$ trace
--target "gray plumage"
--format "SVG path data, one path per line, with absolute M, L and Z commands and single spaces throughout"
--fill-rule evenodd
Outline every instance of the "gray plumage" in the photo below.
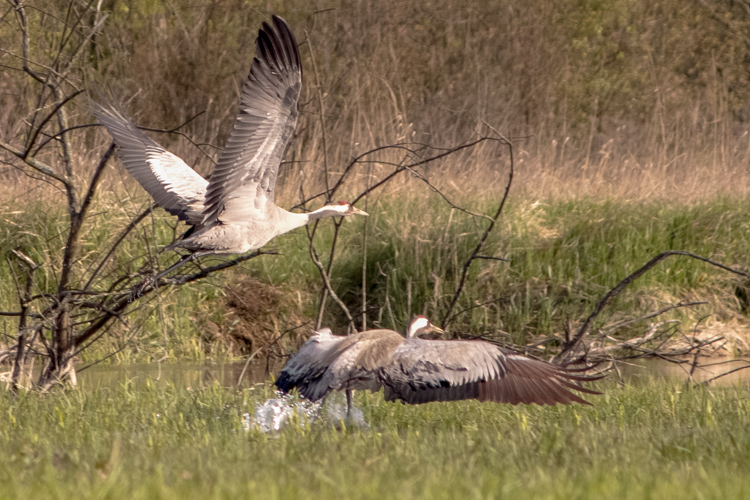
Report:
M 124 165 L 161 207 L 196 227 L 190 236 L 171 245 L 195 251 L 224 254 L 243 253 L 260 248 L 274 237 L 323 217 L 367 214 L 345 202 L 329 205 L 310 213 L 292 213 L 274 205 L 274 192 L 278 169 L 297 122 L 299 97 L 302 83 L 302 66 L 299 51 L 291 29 L 282 18 L 273 15 L 273 26 L 264 22 L 256 40 L 256 54 L 242 91 L 238 113 L 232 130 L 209 183 L 183 161 L 146 136 L 124 115 L 112 107 L 94 106 L 93 112 L 113 137 Z
M 412 404 L 470 399 L 503 403 L 548 405 L 577 403 L 590 404 L 571 390 L 592 394 L 601 394 L 581 386 L 579 382 L 595 380 L 602 377 L 591 377 L 539 360 L 526 357 L 484 341 L 430 340 L 415 338 L 424 333 L 440 330 L 421 315 L 413 321 L 406 339 L 393 330 L 371 330 L 344 337 L 333 336 L 328 328 L 315 333 L 288 362 L 282 370 L 275 385 L 285 393 L 296 387 L 301 395 L 313 401 L 322 400 L 332 389 L 349 391 L 358 389 L 376 391 L 384 387 L 386 401 L 400 400 Z

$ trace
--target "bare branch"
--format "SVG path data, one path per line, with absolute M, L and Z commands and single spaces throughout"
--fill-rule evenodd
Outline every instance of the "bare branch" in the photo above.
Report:
M 620 328 L 648 319 L 654 318 L 672 310 L 680 308 L 693 307 L 697 305 L 704 305 L 709 303 L 706 301 L 696 301 L 692 302 L 684 303 L 681 302 L 668 306 L 657 311 L 652 312 L 637 318 L 622 321 L 610 326 L 601 329 L 607 331 L 606 335 L 610 335 Z
M 107 253 L 100 261 L 100 262 L 91 274 L 83 288 L 84 291 L 89 288 L 98 275 L 102 268 L 131 231 L 146 217 L 153 212 L 155 206 L 152 204 L 149 208 L 143 211 L 131 221 L 116 239 Z
M 510 161 L 508 179 L 503 196 L 497 209 L 492 219 L 469 258 L 465 261 L 459 282 L 453 297 L 445 313 L 441 322 L 441 328 L 446 329 L 450 317 L 462 293 L 471 264 L 479 255 L 502 212 L 508 198 L 514 175 L 514 159 L 512 142 L 495 131 L 503 144 L 509 148 Z
M 71 181 L 63 176 L 55 172 L 52 168 L 40 161 L 28 156 L 23 152 L 4 142 L 0 141 L 0 147 L 4 149 L 23 161 L 28 165 L 44 175 L 52 178 L 58 181 L 67 187 Z
M 117 294 L 120 298 L 110 305 L 102 306 L 103 313 L 91 322 L 88 327 L 75 337 L 75 346 L 79 348 L 108 324 L 111 319 L 123 313 L 127 307 L 137 300 L 164 286 L 175 286 L 199 280 L 221 270 L 229 268 L 261 255 L 275 255 L 275 252 L 267 252 L 258 250 L 249 254 L 243 255 L 210 267 L 205 268 L 194 274 L 166 278 L 154 279 L 150 277 L 144 278 L 141 282 Z
M 671 256 L 685 256 L 700 260 L 738 275 L 750 278 L 750 274 L 727 266 L 707 258 L 689 252 L 673 250 L 663 252 L 659 254 L 633 273 L 624 279 L 608 292 L 597 304 L 594 310 L 586 319 L 574 337 L 568 342 L 566 342 L 562 351 L 558 356 L 562 358 L 569 354 L 572 350 L 588 332 L 592 322 L 598 316 L 609 301 L 620 293 L 631 283 L 644 274 L 662 260 Z
M 330 281 L 330 277 L 329 272 L 327 272 L 322 264 L 314 247 L 311 241 L 310 248 L 310 252 L 311 258 L 316 267 L 317 267 L 324 282 L 325 290 L 339 306 L 347 318 L 351 326 L 353 318 L 347 307 L 334 291 Z M 316 325 L 316 328 L 321 327 Z
M 57 115 L 61 108 L 77 96 L 81 94 L 84 90 L 79 90 L 57 102 L 52 111 L 39 123 L 35 125 L 28 139 L 26 147 L 26 156 L 23 158 L 24 162 L 31 152 L 38 136 L 42 133 L 43 129 L 48 122 Z M 57 134 L 61 140 L 64 134 Z
M 12 252 L 18 259 L 22 261 L 27 268 L 27 274 L 25 286 L 22 292 L 19 291 L 19 304 L 21 309 L 18 324 L 18 339 L 14 363 L 11 377 L 12 389 L 14 393 L 18 391 L 20 378 L 21 379 L 26 356 L 27 333 L 27 326 L 28 312 L 33 281 L 34 273 L 39 267 L 32 259 L 18 250 L 13 249 Z

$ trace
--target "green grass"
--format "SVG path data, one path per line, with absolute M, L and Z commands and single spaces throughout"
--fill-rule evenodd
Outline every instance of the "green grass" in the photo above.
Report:
M 9 498 L 459 498 L 521 497 L 548 498 L 743 498 L 750 495 L 750 405 L 747 388 L 690 388 L 665 381 L 620 389 L 613 384 L 599 384 L 608 394 L 591 398 L 595 407 L 518 407 L 470 402 L 408 406 L 383 402 L 381 395 L 356 397 L 371 428 L 336 430 L 320 423 L 309 427 L 294 426 L 274 435 L 243 431 L 242 415 L 271 394 L 267 385 L 240 391 L 213 385 L 191 391 L 161 384 L 136 388 L 128 383 L 113 389 L 80 390 L 48 394 L 21 394 L 17 399 L 0 392 L 0 497 Z
M 744 199 L 716 198 L 699 203 L 603 201 L 588 199 L 539 203 L 512 201 L 483 253 L 510 258 L 510 263 L 482 260 L 472 264 L 470 275 L 450 330 L 459 334 L 486 334 L 522 344 L 534 335 L 560 335 L 567 322 L 580 322 L 607 291 L 662 250 L 687 250 L 734 266 L 747 267 L 750 250 L 750 202 Z M 436 321 L 442 318 L 453 295 L 462 265 L 483 231 L 485 221 L 476 222 L 433 199 L 407 198 L 397 201 L 387 198 L 372 207 L 368 225 L 366 286 L 369 327 L 379 318 L 383 326 L 402 330 L 411 314 L 424 312 Z M 163 293 L 130 318 L 131 324 L 140 327 L 133 342 L 117 356 L 120 361 L 147 361 L 161 358 L 198 360 L 228 356 L 227 347 L 205 335 L 207 322 L 215 323 L 225 333 L 235 326 L 223 297 L 223 286 L 247 276 L 277 288 L 298 317 L 316 317 L 320 277 L 309 257 L 306 234 L 300 230 L 273 240 L 266 248 L 276 249 L 283 255 L 262 257 L 212 279 Z M 683 320 L 686 328 L 708 314 L 713 321 L 745 320 L 748 310 L 748 282 L 694 259 L 673 256 L 647 273 L 607 307 L 594 327 L 623 319 L 637 317 L 679 301 L 706 300 L 710 304 L 690 310 L 675 311 L 666 317 Z M 32 205 L 3 228 L 2 253 L 16 247 L 48 264 L 35 292 L 54 290 L 54 275 L 48 272 L 55 264 L 61 245 L 57 218 Z M 343 224 L 332 281 L 338 293 L 353 313 L 362 308 L 363 219 Z M 79 271 L 95 264 L 125 218 L 101 215 L 86 233 L 87 250 L 79 264 Z M 134 269 L 143 253 L 143 242 L 154 236 L 160 245 L 169 242 L 172 234 L 166 221 L 159 218 L 143 226 L 143 234 L 129 242 L 111 264 Z M 17 309 L 15 291 L 7 260 L 0 261 L 0 307 L 4 310 Z M 122 345 L 132 332 L 117 325 L 109 339 L 82 355 L 84 361 L 94 359 Z M 346 321 L 335 304 L 329 304 L 325 324 L 340 330 Z M 330 221 L 322 224 L 315 244 L 324 256 L 332 234 Z M 618 331 L 622 335 L 643 333 L 643 323 Z M 473 210 L 491 211 L 490 203 L 474 202 Z M 277 313 L 279 330 L 294 326 Z M 14 318 L 0 318 L 8 332 L 14 329 Z M 165 265 L 175 256 L 167 252 L 163 259 Z

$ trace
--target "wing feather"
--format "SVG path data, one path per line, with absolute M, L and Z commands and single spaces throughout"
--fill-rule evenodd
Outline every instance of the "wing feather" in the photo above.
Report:
M 121 161 L 128 171 L 152 197 L 156 203 L 168 212 L 193 225 L 199 225 L 202 220 L 203 203 L 208 182 L 177 156 L 169 152 L 142 132 L 125 116 L 113 107 L 94 105 L 93 112 L 99 121 L 107 130 L 115 141 Z
M 569 389 L 592 394 L 600 394 L 572 381 L 594 380 L 598 378 L 568 373 L 565 369 L 549 363 L 506 351 L 488 342 L 474 341 L 441 341 L 417 339 L 408 339 L 395 350 L 390 363 L 380 371 L 379 375 L 386 388 L 386 400 L 398 399 L 414 404 L 432 401 L 447 401 L 465 399 L 475 399 L 514 404 L 520 403 L 545 405 L 566 404 L 573 402 L 589 404 Z
M 332 358 L 341 343 L 347 337 L 333 336 L 330 329 L 326 328 L 318 331 L 306 341 L 297 353 L 286 363 L 275 382 L 276 388 L 287 393 L 296 387 L 303 396 L 313 401 L 317 401 L 328 393 L 330 389 L 321 380 L 328 368 Z
M 238 115 L 233 129 L 212 176 L 207 190 L 204 213 L 204 224 L 240 222 L 261 216 L 267 203 L 273 203 L 277 172 L 284 153 L 296 125 L 298 114 L 298 103 L 302 79 L 302 67 L 298 48 L 291 30 L 283 19 L 273 16 L 273 27 L 264 22 L 256 41 L 256 54 L 242 92 Z

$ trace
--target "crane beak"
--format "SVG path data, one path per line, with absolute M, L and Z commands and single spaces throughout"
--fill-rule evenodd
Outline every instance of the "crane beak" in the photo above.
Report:
M 429 332 L 436 333 L 441 335 L 445 333 L 444 330 L 437 326 L 430 324 L 429 328 Z
M 370 215 L 366 212 L 357 208 L 352 206 L 351 209 L 351 213 L 349 214 L 361 215 L 365 216 L 369 216 Z

